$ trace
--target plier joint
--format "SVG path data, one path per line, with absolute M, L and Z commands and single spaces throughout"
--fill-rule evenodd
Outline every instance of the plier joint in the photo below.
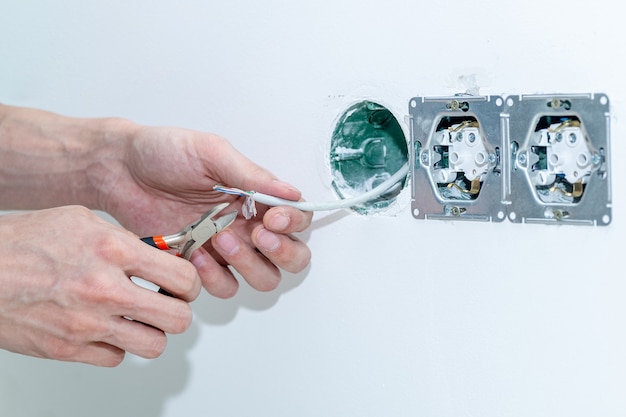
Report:
M 204 244 L 214 235 L 231 225 L 237 217 L 237 211 L 235 210 L 215 219 L 219 213 L 227 207 L 230 203 L 223 203 L 214 207 L 203 215 L 200 219 L 186 227 L 178 233 L 164 236 L 160 235 L 141 238 L 142 241 L 156 248 L 163 250 L 177 250 L 176 255 L 188 260 L 193 252 Z

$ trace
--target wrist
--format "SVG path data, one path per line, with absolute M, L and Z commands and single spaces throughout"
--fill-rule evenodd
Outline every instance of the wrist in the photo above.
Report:
M 78 204 L 100 210 L 102 188 L 110 181 L 111 173 L 122 164 L 124 149 L 134 125 L 122 119 L 109 118 L 103 119 L 72 118 L 38 110 L 0 105 L 0 195 L 0 209 L 37 209 L 61 205 Z
M 131 121 L 121 118 L 106 118 L 104 119 L 91 119 L 88 131 L 90 146 L 89 155 L 85 162 L 86 194 L 86 200 L 83 204 L 93 209 L 108 211 L 108 203 L 110 198 L 114 193 L 123 176 L 127 175 L 126 159 L 135 133 L 139 126 Z

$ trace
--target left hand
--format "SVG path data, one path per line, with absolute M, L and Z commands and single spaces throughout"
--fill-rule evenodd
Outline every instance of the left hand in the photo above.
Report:
M 122 158 L 102 162 L 108 164 L 107 177 L 102 179 L 99 198 L 101 208 L 113 215 L 120 224 L 141 236 L 174 233 L 194 221 L 216 204 L 226 201 L 232 203 L 224 212 L 235 208 L 241 213 L 242 199 L 213 191 L 213 186 L 218 183 L 228 186 L 260 192 L 291 200 L 301 200 L 301 193 L 296 188 L 278 180 L 273 174 L 246 158 L 221 137 L 211 134 L 176 128 L 135 126 L 128 121 L 126 141 L 119 141 L 125 148 L 120 154 Z M 290 234 L 303 231 L 310 225 L 313 214 L 285 206 L 270 208 L 259 204 L 256 218 L 246 220 L 240 215 L 233 225 L 215 236 L 202 248 L 195 251 L 190 260 L 196 267 L 206 290 L 213 295 L 224 298 L 232 297 L 237 291 L 238 283 L 228 265 L 236 269 L 254 289 L 265 291 L 272 290 L 280 283 L 282 269 L 294 273 L 302 271 L 309 263 L 311 255 L 309 247 Z

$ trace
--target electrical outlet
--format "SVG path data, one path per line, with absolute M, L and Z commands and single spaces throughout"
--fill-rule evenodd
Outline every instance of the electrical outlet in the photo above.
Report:
M 511 96 L 506 99 L 502 118 L 508 152 L 506 156 L 508 169 L 505 191 L 508 208 L 508 218 L 513 222 L 606 225 L 612 221 L 610 175 L 610 127 L 609 98 L 603 94 L 580 94 L 576 95 L 531 95 Z
M 362 101 L 351 106 L 340 118 L 333 133 L 330 156 L 334 188 L 343 200 L 370 191 L 408 168 L 411 180 L 411 214 L 418 219 L 464 220 L 525 223 L 608 225 L 612 220 L 610 161 L 610 103 L 606 94 L 575 94 L 500 96 L 480 96 L 462 94 L 448 97 L 415 97 L 409 100 L 409 116 L 410 138 L 408 146 L 401 126 L 389 110 L 373 101 Z M 357 212 L 366 214 L 392 205 L 408 179 L 404 178 L 375 199 L 354 207 Z
M 506 208 L 502 200 L 502 149 L 503 142 L 500 118 L 504 102 L 501 96 L 481 96 L 460 95 L 449 97 L 413 97 L 409 103 L 411 130 L 410 148 L 412 152 L 412 213 L 415 218 L 448 219 L 457 219 L 500 222 L 506 218 Z

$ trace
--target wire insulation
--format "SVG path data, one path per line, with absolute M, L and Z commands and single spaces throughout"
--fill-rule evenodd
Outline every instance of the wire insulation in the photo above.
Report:
M 282 205 L 294 207 L 303 211 L 326 211 L 335 210 L 352 207 L 374 199 L 383 194 L 407 176 L 409 169 L 408 163 L 406 163 L 392 176 L 371 190 L 355 197 L 340 200 L 336 200 L 324 202 L 315 202 L 299 201 L 299 202 L 283 199 L 269 195 L 252 191 L 246 191 L 234 188 L 230 188 L 219 185 L 215 186 L 214 190 L 229 194 L 242 196 L 260 203 L 271 206 L 278 206 Z

